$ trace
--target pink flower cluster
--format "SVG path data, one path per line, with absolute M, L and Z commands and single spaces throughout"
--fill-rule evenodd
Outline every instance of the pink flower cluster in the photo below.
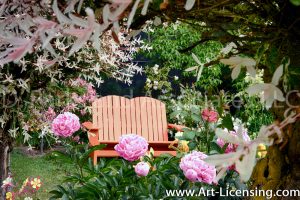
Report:
M 150 170 L 150 165 L 146 162 L 139 162 L 135 167 L 135 171 L 138 176 L 147 176 Z
M 180 167 L 183 171 L 184 174 L 187 179 L 193 182 L 201 182 L 211 184 L 215 181 L 216 175 L 216 171 L 215 167 L 202 160 L 208 156 L 202 152 L 194 151 L 191 153 L 186 155 L 182 158 L 180 163 Z
M 225 148 L 225 153 L 235 152 L 237 147 L 239 146 L 234 144 L 229 143 L 226 149 Z M 225 142 L 225 141 L 219 138 L 218 137 L 217 141 L 216 141 L 218 145 L 222 148 L 223 148 L 226 143 Z M 247 132 L 248 131 L 244 131 L 242 132 L 244 141 L 250 141 L 250 138 Z M 229 134 L 231 134 L 235 136 L 235 137 L 239 137 L 237 135 L 237 132 L 235 131 L 230 131 Z
M 60 114 L 53 120 L 51 127 L 53 132 L 56 136 L 60 136 L 65 138 L 70 136 L 80 128 L 80 124 L 79 119 L 75 114 L 68 112 L 64 112 L 66 113 Z
M 77 93 L 73 92 L 71 96 L 72 99 L 74 103 L 72 103 L 68 108 L 68 106 L 63 110 L 67 112 L 76 108 L 84 108 L 82 109 L 80 110 L 80 114 L 83 116 L 87 113 L 85 109 L 84 109 L 86 106 L 95 101 L 96 97 L 97 99 L 96 91 L 93 87 L 93 85 L 80 78 L 77 78 L 76 80 L 72 82 L 72 86 L 81 87 L 79 88 L 83 88 L 87 91 L 82 95 L 78 95 Z M 72 104 L 72 108 L 71 106 Z
M 4 189 L 11 187 L 14 187 L 13 180 L 11 176 L 9 176 L 4 180 L 3 180 L 1 188 L 5 188 Z
M 91 84 L 80 78 L 77 78 L 74 83 L 76 85 L 74 86 L 82 87 L 86 89 L 86 93 L 81 96 L 75 93 L 72 93 L 72 97 L 75 103 L 79 104 L 88 103 L 92 103 L 96 98 L 96 91 Z
M 56 116 L 56 114 L 53 108 L 49 107 L 48 109 L 44 114 L 44 116 L 45 120 L 49 122 L 53 121 L 53 120 Z
M 74 103 L 69 103 L 71 104 L 67 104 L 63 110 L 63 112 L 68 112 L 73 111 L 77 109 L 77 105 Z
M 230 143 L 229 143 L 226 149 L 225 148 L 225 153 L 228 153 L 235 152 L 238 146 L 238 145 Z M 217 142 L 218 146 L 219 145 L 222 149 L 226 143 L 225 142 L 225 141 L 220 138 L 218 138 L 216 142 Z M 247 132 L 248 131 L 244 131 L 242 132 L 244 141 L 250 141 L 250 138 Z M 231 134 L 237 137 L 237 132 L 235 131 L 230 131 L 229 134 Z M 228 167 L 228 170 L 235 170 L 235 165 L 233 165 Z
M 138 135 L 132 134 L 128 134 L 120 137 L 120 141 L 119 142 L 114 148 L 118 153 L 120 156 L 129 161 L 133 161 L 137 160 L 141 157 L 144 156 L 148 149 L 148 143 L 145 138 L 142 137 Z
M 217 122 L 218 118 L 218 113 L 216 111 L 208 109 L 205 109 L 203 110 L 201 116 L 202 114 L 202 119 L 208 122 L 214 123 Z

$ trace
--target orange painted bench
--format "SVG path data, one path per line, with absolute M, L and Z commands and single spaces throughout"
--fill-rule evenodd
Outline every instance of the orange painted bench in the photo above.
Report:
M 114 147 L 118 142 L 121 135 L 133 133 L 134 134 L 140 135 L 147 139 L 149 143 L 149 147 L 153 147 L 155 153 L 154 157 L 164 153 L 168 153 L 175 155 L 175 151 L 168 148 L 169 144 L 173 141 L 168 141 L 168 128 L 172 128 L 181 131 L 184 126 L 172 124 L 167 124 L 166 111 L 165 104 L 158 100 L 148 97 L 140 97 L 129 99 L 118 96 L 112 95 L 100 98 L 93 102 L 92 109 L 93 122 L 84 122 L 83 125 L 88 131 L 88 136 L 90 145 L 93 146 L 100 144 L 107 144 L 106 148 L 101 150 L 97 150 L 92 153 L 91 156 L 95 165 L 97 164 L 97 157 L 115 157 L 119 155 L 114 149 Z

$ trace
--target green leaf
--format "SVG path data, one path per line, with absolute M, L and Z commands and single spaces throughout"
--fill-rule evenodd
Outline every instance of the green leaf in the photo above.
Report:
M 82 164 L 87 160 L 89 156 L 93 151 L 100 150 L 106 147 L 106 144 L 99 144 L 101 145 L 97 145 L 92 147 L 82 155 L 80 157 L 80 161 L 78 161 Z
M 201 121 L 201 117 L 199 115 L 193 114 L 191 116 L 194 121 L 196 122 L 200 122 Z
M 196 134 L 194 131 L 190 131 L 188 132 L 184 132 L 183 135 L 184 140 L 193 140 Z
M 222 154 L 226 152 L 225 151 L 227 148 L 229 144 L 230 143 L 224 143 L 226 144 L 222 147 L 221 152 Z
M 62 200 L 69 200 L 69 198 L 67 194 L 65 194 L 62 196 Z
M 232 118 L 230 114 L 228 114 L 223 118 L 222 122 L 222 126 L 223 128 L 227 128 L 229 130 L 233 130 L 233 126 L 234 128 Z
M 183 132 L 187 132 L 192 131 L 190 130 L 192 129 L 188 128 L 184 127 L 186 128 L 182 128 Z
M 300 6 L 300 0 L 290 0 L 290 2 L 296 6 Z
M 189 142 L 188 145 L 190 150 L 192 150 L 196 148 L 197 144 L 197 143 L 193 141 L 194 142 Z
M 170 114 L 170 118 L 172 119 L 176 118 L 176 116 L 180 114 L 180 111 L 175 111 Z
M 49 199 L 57 199 L 62 197 L 62 193 L 56 190 L 51 190 L 53 191 L 48 192 L 54 195 Z
M 214 149 L 217 153 L 223 153 L 221 148 L 217 143 L 213 142 L 211 144 L 211 153 Z

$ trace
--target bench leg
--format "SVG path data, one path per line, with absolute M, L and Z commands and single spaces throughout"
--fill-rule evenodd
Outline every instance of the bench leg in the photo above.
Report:
M 97 154 L 93 154 L 93 162 L 94 166 L 97 165 Z

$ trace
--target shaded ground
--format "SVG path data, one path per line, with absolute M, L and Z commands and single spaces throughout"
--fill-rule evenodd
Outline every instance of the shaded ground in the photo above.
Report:
M 52 196 L 48 192 L 56 188 L 55 186 L 62 183 L 65 172 L 71 169 L 71 166 L 63 164 L 59 164 L 53 160 L 49 159 L 47 155 L 39 155 L 36 153 L 32 152 L 32 155 L 21 148 L 22 149 L 15 149 L 11 155 L 11 167 L 12 175 L 19 187 L 27 177 L 37 177 L 39 176 L 42 182 L 42 186 L 39 191 L 37 195 L 38 199 L 45 200 Z

